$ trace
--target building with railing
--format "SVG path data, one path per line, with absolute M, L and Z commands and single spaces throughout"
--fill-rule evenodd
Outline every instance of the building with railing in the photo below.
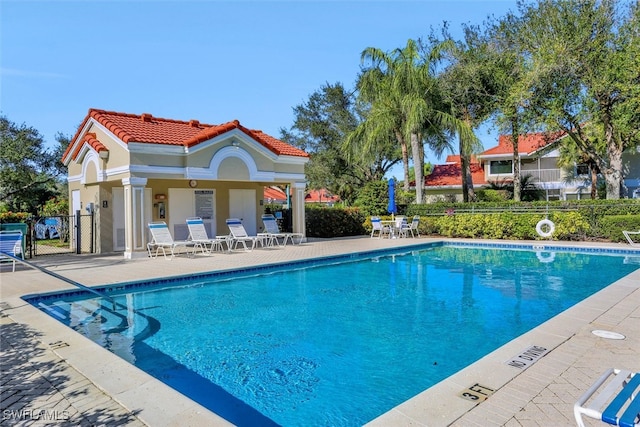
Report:
M 518 153 L 521 178 L 528 176 L 535 186 L 544 191 L 547 200 L 569 200 L 590 198 L 592 173 L 588 164 L 573 164 L 561 167 L 559 144 L 566 135 L 557 133 L 552 135 L 544 133 L 533 133 L 519 137 Z M 491 186 L 491 183 L 502 184 L 513 182 L 514 166 L 513 144 L 510 136 L 500 135 L 497 145 L 486 150 L 471 159 L 471 172 L 474 189 Z M 460 156 L 452 155 L 447 157 L 445 164 L 435 166 L 431 174 L 425 177 L 425 193 L 427 202 L 447 200 L 462 201 L 462 178 Z M 640 197 L 640 153 L 635 150 L 623 155 L 623 173 L 627 197 Z

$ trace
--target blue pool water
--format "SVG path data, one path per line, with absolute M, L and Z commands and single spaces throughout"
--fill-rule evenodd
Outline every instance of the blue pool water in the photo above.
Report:
M 362 425 L 638 268 L 637 258 L 569 252 L 536 252 L 527 250 L 453 246 L 439 244 L 410 251 L 351 256 L 278 267 L 262 268 L 239 274 L 215 274 L 120 287 L 109 292 L 117 301 L 117 310 L 108 302 L 76 293 L 57 296 L 39 296 L 28 300 L 64 323 L 237 425 Z

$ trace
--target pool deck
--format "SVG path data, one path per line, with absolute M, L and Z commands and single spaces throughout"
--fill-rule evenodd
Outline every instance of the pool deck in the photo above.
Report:
M 640 372 L 640 267 L 639 269 L 536 328 L 501 347 L 480 360 L 370 422 L 369 426 L 574 426 L 573 403 L 609 366 Z M 23 301 L 20 296 L 73 288 L 68 283 L 26 266 L 17 266 L 14 273 L 8 265 L 2 265 L 0 277 L 0 355 L 1 377 L 0 406 L 3 425 L 51 425 L 206 426 L 229 425 L 226 421 Z M 258 249 L 248 253 L 216 253 L 212 256 L 178 257 L 171 260 L 142 258 L 126 260 L 120 255 L 66 255 L 44 256 L 29 261 L 85 285 L 90 286 L 245 267 L 393 247 L 416 245 L 444 239 L 372 239 L 362 238 L 316 240 L 300 245 L 274 249 Z M 549 351 L 524 370 L 506 364 L 531 346 L 541 347 Z M 594 247 L 633 250 L 628 245 L 569 242 L 521 242 L 547 246 Z M 480 403 L 462 398 L 461 393 L 470 388 L 492 394 Z M 596 329 L 621 333 L 627 338 L 621 340 L 601 338 L 591 332 Z M 588 418 L 586 426 L 603 425 Z M 516 242 L 472 240 L 490 243 L 520 243 Z

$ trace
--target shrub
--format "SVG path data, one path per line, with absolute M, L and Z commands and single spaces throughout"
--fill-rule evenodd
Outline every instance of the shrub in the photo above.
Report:
M 30 214 L 26 212 L 13 212 L 9 211 L 0 213 L 0 223 L 25 223 L 30 218 Z
M 629 214 L 627 215 L 619 215 L 603 217 L 600 221 L 599 226 L 600 237 L 605 238 L 614 242 L 627 242 L 622 232 L 623 230 L 632 231 L 636 231 L 640 230 L 640 214 L 633 215 Z
M 366 230 L 364 226 L 365 220 L 365 216 L 356 208 L 311 208 L 307 207 L 305 211 L 306 219 L 306 237 L 313 237 L 328 238 L 335 237 L 354 236 L 366 234 Z
M 480 189 L 475 192 L 477 197 L 479 201 L 488 202 L 503 202 L 508 200 L 508 193 L 504 190 L 490 189 Z
M 429 218 L 427 227 L 429 234 L 438 234 L 448 237 L 492 239 L 527 240 L 542 239 L 536 232 L 536 224 L 545 217 L 540 214 L 521 214 L 505 212 L 486 214 L 463 214 L 447 215 Z M 578 212 L 568 212 L 550 216 L 550 220 L 555 223 L 555 231 L 552 238 L 558 240 L 573 240 L 584 239 L 586 232 L 589 228 L 589 224 Z
M 387 208 L 389 199 L 388 194 L 388 181 L 373 181 L 365 184 L 365 185 L 361 190 L 355 203 L 359 208 L 362 213 L 366 216 L 373 215 L 382 215 L 387 213 Z

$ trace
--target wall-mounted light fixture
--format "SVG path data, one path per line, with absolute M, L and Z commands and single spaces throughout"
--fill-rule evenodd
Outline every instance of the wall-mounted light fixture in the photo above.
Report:
M 165 200 L 166 198 L 165 194 L 156 194 L 155 197 L 156 200 Z
M 239 142 L 235 141 L 232 141 L 231 145 L 235 148 L 237 148 L 235 149 L 239 148 L 239 144 L 240 146 Z

